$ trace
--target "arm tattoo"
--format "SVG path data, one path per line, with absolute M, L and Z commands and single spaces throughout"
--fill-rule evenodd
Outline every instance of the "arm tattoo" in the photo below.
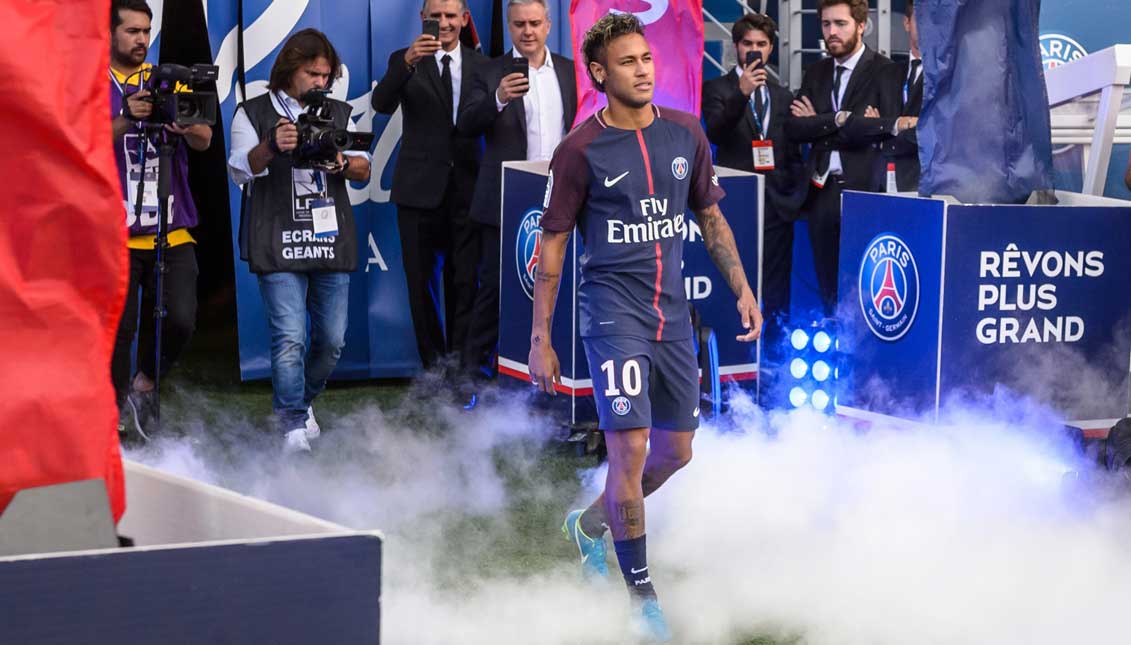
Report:
M 625 539 L 633 539 L 644 535 L 645 530 L 644 517 L 644 504 L 642 499 L 640 500 L 628 501 L 617 504 L 616 507 L 617 518 L 623 529 L 625 535 Z
M 735 296 L 740 296 L 748 284 L 732 231 L 717 204 L 696 213 L 696 217 L 700 226 L 705 244 L 713 261 L 725 278 Z

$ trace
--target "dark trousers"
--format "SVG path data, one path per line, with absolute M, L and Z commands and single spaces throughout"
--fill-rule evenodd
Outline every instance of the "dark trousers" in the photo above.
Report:
M 783 329 L 790 312 L 792 257 L 792 249 L 794 237 L 794 222 L 783 219 L 772 204 L 766 203 L 763 231 L 762 288 L 762 309 L 765 325 L 763 347 L 776 344 L 784 337 Z
M 129 249 L 129 282 L 123 314 L 119 324 L 111 365 L 111 375 L 119 406 L 129 391 L 131 372 L 131 347 L 136 334 L 138 340 L 137 353 L 137 370 L 150 378 L 155 377 L 155 321 L 153 315 L 155 304 L 155 277 L 156 251 Z M 182 353 L 194 332 L 197 308 L 196 290 L 198 271 L 194 244 L 182 244 L 166 249 L 165 256 L 167 271 L 163 278 L 163 303 L 168 315 L 163 319 L 161 373 L 165 375 Z
M 475 232 L 478 249 L 479 269 L 479 281 L 471 316 L 471 320 L 461 359 L 462 366 L 466 372 L 473 375 L 485 364 L 496 350 L 499 334 L 500 228 L 495 226 L 475 224 Z
M 824 188 L 811 187 L 805 204 L 802 210 L 808 217 L 809 232 L 819 290 L 826 316 L 834 315 L 837 304 L 839 254 L 839 244 L 841 228 L 841 194 L 844 187 L 843 179 L 835 176 L 829 176 Z
M 427 210 L 398 206 L 398 222 L 409 301 L 419 354 L 424 367 L 429 368 L 450 351 L 459 352 L 465 343 L 475 295 L 476 281 L 475 263 L 476 255 L 472 224 L 467 216 L 466 205 L 456 202 L 449 189 L 440 208 Z M 444 310 L 446 333 L 440 322 L 441 300 L 430 283 L 436 270 L 441 265 L 443 269 Z

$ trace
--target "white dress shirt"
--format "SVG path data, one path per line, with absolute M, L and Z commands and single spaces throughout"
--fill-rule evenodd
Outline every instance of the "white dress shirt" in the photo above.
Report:
M 526 159 L 530 161 L 543 160 L 550 160 L 554 151 L 563 137 L 565 125 L 561 90 L 550 51 L 546 48 L 543 66 L 529 68 L 529 91 L 523 97 L 526 125 L 527 150 Z M 497 91 L 495 95 L 496 109 L 501 112 L 507 104 L 500 102 Z M 517 58 L 523 57 L 516 49 L 512 49 L 512 57 Z
M 437 66 L 437 71 L 442 80 L 443 70 L 443 64 L 442 57 L 448 54 L 451 58 L 449 65 L 452 81 L 452 96 L 453 100 L 452 111 L 453 126 L 456 121 L 461 92 L 462 62 L 462 47 L 458 42 L 456 46 L 451 52 L 440 49 L 434 55 Z
M 248 156 L 250 151 L 261 142 L 258 134 L 241 106 L 234 114 L 231 133 L 231 146 L 228 164 L 229 176 L 235 184 L 242 186 L 256 177 L 262 177 L 269 174 L 268 166 L 258 173 L 251 172 Z M 299 104 L 297 100 L 282 91 L 276 91 L 271 95 L 272 105 L 279 116 L 294 120 L 301 114 L 306 112 L 308 108 Z M 305 170 L 294 170 L 296 182 L 304 183 L 307 179 L 313 185 L 313 171 Z M 344 155 L 369 158 L 369 153 L 362 151 L 345 151 Z M 357 132 L 357 127 L 351 117 L 347 122 L 347 131 Z M 304 173 L 310 176 L 299 179 L 299 173 Z
M 767 85 L 763 84 L 757 91 L 762 94 L 762 99 L 765 111 L 765 117 L 761 125 L 762 130 L 761 134 L 765 137 L 769 131 L 771 118 L 771 108 L 770 110 L 771 100 Z M 740 79 L 744 72 L 741 66 L 736 65 L 734 72 Z M 748 100 L 749 105 L 746 109 L 752 109 L 754 98 L 752 93 Z
M 853 71 L 858 64 L 865 50 L 865 48 L 862 43 L 857 52 L 844 63 L 837 63 L 834 58 L 834 79 L 835 77 L 835 70 L 838 65 L 846 68 L 842 73 L 839 89 L 839 94 L 835 97 L 834 104 L 836 110 L 840 110 L 846 90 L 849 84 Z M 843 175 L 843 168 L 840 155 L 838 151 L 833 151 L 830 156 L 829 171 L 831 175 Z

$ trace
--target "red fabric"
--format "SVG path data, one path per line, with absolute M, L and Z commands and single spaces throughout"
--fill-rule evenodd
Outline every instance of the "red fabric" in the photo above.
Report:
M 6 210 L 0 220 L 0 510 L 19 489 L 98 477 L 104 480 L 116 521 L 125 509 L 123 473 L 116 428 L 117 415 L 109 368 L 114 338 L 126 291 L 128 262 L 123 207 L 112 149 L 107 76 L 109 61 L 109 0 L 3 0 L 0 4 L 0 69 L 5 70 L 0 110 L 4 141 L 0 164 Z
M 654 100 L 656 104 L 700 115 L 704 27 L 701 0 L 571 0 L 570 9 L 571 32 L 578 91 L 578 110 L 574 125 L 579 124 L 608 103 L 603 95 L 594 88 L 589 78 L 582 48 L 586 31 L 602 17 L 614 9 L 621 12 L 632 12 L 645 23 L 645 36 L 650 44 L 655 66 L 655 85 Z

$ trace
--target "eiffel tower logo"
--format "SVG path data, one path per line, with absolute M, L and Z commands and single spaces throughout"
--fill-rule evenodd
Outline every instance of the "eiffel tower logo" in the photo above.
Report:
M 527 261 L 526 268 L 527 275 L 533 279 L 535 274 L 539 259 L 542 239 L 540 234 L 536 232 L 534 235 L 535 238 L 533 251 L 530 257 Z
M 873 297 L 873 305 L 884 316 L 889 318 L 894 316 L 903 309 L 903 300 L 896 288 L 894 278 L 893 269 L 894 261 L 890 260 L 884 261 L 884 277 L 880 287 Z

